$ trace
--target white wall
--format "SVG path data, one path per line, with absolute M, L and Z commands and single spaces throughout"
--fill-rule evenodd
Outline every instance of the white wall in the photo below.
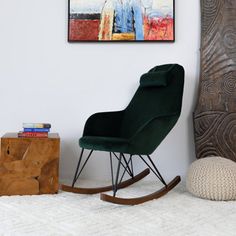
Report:
M 130 100 L 137 87 L 140 75 L 155 65 L 167 63 L 178 63 L 183 65 L 186 71 L 185 86 L 182 114 L 176 126 L 154 153 L 153 157 L 165 177 L 169 179 L 178 174 L 185 175 L 188 166 L 195 159 L 193 139 L 192 114 L 194 107 L 199 74 L 199 64 L 200 18 L 199 1 L 193 0 L 176 0 L 176 43 L 67 43 L 67 0 L 1 0 L 0 13 L 0 86 L 1 115 L 0 136 L 9 131 L 20 131 L 23 122 L 52 122 L 52 131 L 61 133 L 61 155 L 60 172 L 61 178 L 71 178 L 74 171 L 77 156 L 79 152 L 77 141 L 82 133 L 84 124 L 89 115 L 95 112 L 123 109 Z M 93 159 L 86 170 L 86 177 L 102 179 L 109 175 L 108 166 L 108 156 L 104 153 L 95 153 Z M 139 162 L 138 169 L 143 168 Z

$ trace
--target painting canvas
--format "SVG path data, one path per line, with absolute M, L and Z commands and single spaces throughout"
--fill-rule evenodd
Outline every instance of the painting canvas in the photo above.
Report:
M 68 33 L 68 41 L 72 42 L 81 41 L 170 41 L 174 42 L 174 0 L 69 0 L 69 10 Z

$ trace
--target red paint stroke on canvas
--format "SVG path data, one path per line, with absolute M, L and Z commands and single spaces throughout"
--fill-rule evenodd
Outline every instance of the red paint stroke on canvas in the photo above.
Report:
M 174 38 L 174 30 L 173 23 L 174 25 L 173 19 L 169 17 L 163 18 L 154 17 L 152 18 L 148 18 L 146 15 L 144 18 L 144 39 L 147 40 L 173 40 Z
M 91 20 L 71 19 L 70 21 L 70 25 L 69 40 L 73 41 L 80 40 L 96 40 L 97 42 L 98 38 L 99 28 L 100 20 Z

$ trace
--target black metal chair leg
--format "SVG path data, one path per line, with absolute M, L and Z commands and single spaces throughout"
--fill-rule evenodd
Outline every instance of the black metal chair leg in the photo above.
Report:
M 117 188 L 118 182 L 118 181 L 120 169 L 122 157 L 121 153 L 120 152 L 120 156 L 117 169 L 116 178 L 113 191 L 113 197 L 115 197 L 118 187 Z
M 81 169 L 76 178 L 75 182 L 76 182 L 82 172 L 90 157 L 93 152 L 93 150 L 91 150 L 88 156 Z
M 131 164 L 131 168 L 133 176 L 134 176 L 134 171 L 132 157 L 134 155 L 130 155 Z
M 112 156 L 111 151 L 110 154 L 110 163 L 111 171 L 112 185 L 112 189 L 114 193 L 114 180 L 113 169 Z
M 157 169 L 157 168 L 153 162 L 151 161 L 152 166 L 153 164 L 154 169 L 150 166 L 144 158 L 140 155 L 139 156 L 143 161 L 149 168 L 156 176 L 163 184 L 163 185 L 167 186 L 167 185 L 163 178 L 160 174 L 160 173 Z
M 84 147 L 81 151 L 80 156 L 76 169 L 72 183 L 72 186 L 73 188 L 76 181 L 76 177 L 79 169 L 83 154 L 84 150 Z
M 132 155 L 127 162 L 127 165 L 124 170 L 122 175 L 121 176 L 119 183 L 121 183 L 126 172 L 128 173 L 127 168 L 128 165 L 129 167 L 129 163 L 132 161 L 132 157 L 131 159 Z M 133 169 L 133 167 L 131 172 L 133 176 L 131 178 L 133 179 L 134 178 Z M 126 158 L 124 156 L 123 154 L 123 158 Z
M 167 185 L 164 179 L 160 173 L 156 166 L 149 155 L 147 155 L 147 156 L 149 160 L 152 164 L 152 165 L 160 177 L 165 186 L 167 186 Z
M 123 153 L 122 155 L 123 159 L 129 172 L 131 177 L 133 178 L 133 174 L 131 169 L 130 168 L 128 163 Z
M 131 178 L 132 176 L 132 172 L 129 172 L 131 171 L 127 168 L 127 164 L 126 167 L 121 161 L 121 164 L 126 171 L 130 176 Z M 113 154 L 116 158 L 119 162 L 119 157 L 113 152 Z

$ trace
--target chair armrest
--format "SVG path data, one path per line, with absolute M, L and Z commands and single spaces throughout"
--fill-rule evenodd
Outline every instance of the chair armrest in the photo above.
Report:
M 130 140 L 131 140 L 141 133 L 143 130 L 149 126 L 154 122 L 159 119 L 159 120 L 166 119 L 173 117 L 179 117 L 180 113 L 178 112 L 175 113 L 167 114 L 156 116 L 152 118 L 151 119 L 146 121 L 143 125 L 139 127 L 129 139 Z
M 122 110 L 123 111 L 106 112 L 96 113 L 90 116 L 87 120 L 85 124 L 84 129 L 83 136 L 100 136 L 119 137 L 121 124 L 123 119 L 123 115 L 124 111 Z
M 177 121 L 179 117 L 179 114 L 173 114 L 171 115 L 170 115 L 155 117 L 147 122 L 136 130 L 136 131 L 133 136 L 129 138 L 129 142 L 131 143 L 134 149 L 137 153 L 141 153 L 146 155 L 152 153 L 174 126 Z

